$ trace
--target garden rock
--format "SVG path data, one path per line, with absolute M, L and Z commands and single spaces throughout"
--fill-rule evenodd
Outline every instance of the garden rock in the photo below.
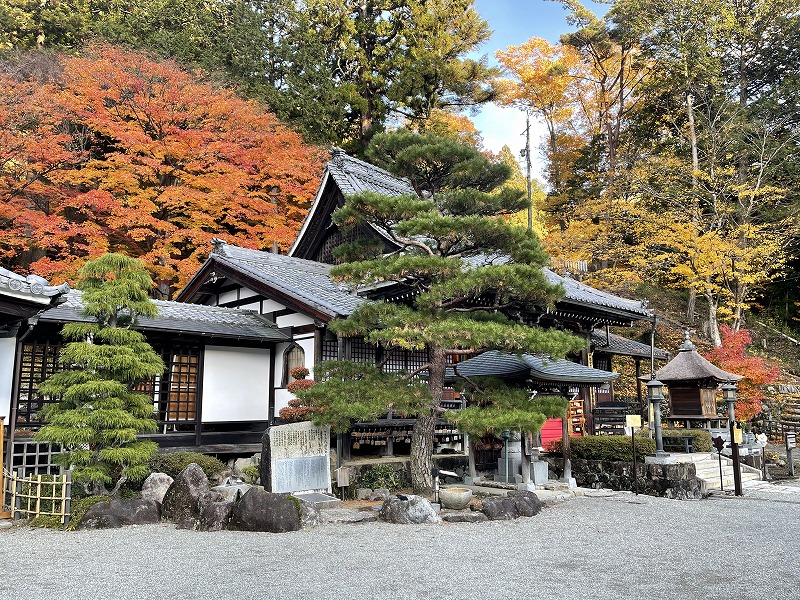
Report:
M 437 514 L 430 502 L 421 496 L 413 495 L 396 495 L 388 498 L 384 503 L 379 515 L 381 520 L 392 523 L 403 524 L 433 524 L 440 523 L 441 519 Z
M 389 499 L 390 495 L 390 491 L 385 488 L 381 488 L 373 491 L 368 497 L 369 501 L 385 501 Z
M 220 494 L 224 501 L 231 502 L 235 502 L 249 490 L 253 486 L 244 483 L 230 484 L 226 483 L 226 484 L 211 488 L 212 491 Z
M 153 472 L 145 480 L 142 487 L 141 494 L 142 499 L 147 500 L 152 500 L 159 503 L 163 502 L 163 498 L 174 479 L 166 473 Z
M 283 495 L 267 492 L 261 488 L 253 487 L 247 491 L 235 505 L 232 512 L 229 528 L 235 530 L 268 532 L 277 533 L 300 530 L 301 522 L 298 507 L 295 500 Z
M 260 462 L 258 454 L 254 456 L 249 458 L 239 458 L 234 461 L 233 466 L 233 473 L 236 475 L 241 476 L 245 474 L 245 469 L 255 466 L 259 466 Z
M 490 520 L 508 520 L 515 519 L 519 517 L 527 517 L 534 516 L 540 512 L 542 507 L 541 502 L 534 492 L 527 491 L 510 491 L 506 497 L 490 498 L 483 499 L 483 511 Z
M 201 531 L 219 531 L 227 528 L 232 512 L 234 504 L 228 501 L 219 501 L 217 502 L 212 502 L 203 507 L 198 522 L 198 529 Z
M 300 502 L 300 515 L 301 527 L 305 528 L 317 526 L 321 523 L 321 509 L 315 504 L 302 499 L 298 499 Z
M 356 493 L 356 500 L 367 500 L 372 496 L 373 490 L 369 488 L 357 488 Z
M 220 493 L 209 491 L 208 479 L 202 469 L 195 463 L 190 463 L 178 476 L 168 489 L 162 500 L 162 515 L 165 519 L 175 522 L 179 528 L 194 529 L 198 527 L 200 516 L 205 506 L 214 502 L 222 501 Z
M 488 521 L 488 517 L 484 513 L 477 511 L 459 511 L 455 512 L 447 512 L 440 514 L 443 521 L 451 523 L 461 523 L 465 522 L 469 523 L 484 522 Z
M 158 504 L 152 500 L 135 499 L 126 501 L 118 500 L 113 500 L 109 503 L 103 502 L 96 503 L 87 511 L 79 524 L 77 529 L 100 529 L 117 528 L 130 525 L 138 525 L 159 523 L 160 518 Z
M 378 520 L 378 512 L 370 509 L 366 510 L 358 510 L 338 508 L 334 508 L 321 511 L 321 522 L 328 524 L 354 524 L 359 523 L 374 522 Z

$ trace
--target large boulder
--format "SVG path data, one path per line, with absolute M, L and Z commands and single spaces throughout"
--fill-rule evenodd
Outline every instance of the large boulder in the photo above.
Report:
M 482 503 L 484 514 L 491 520 L 508 520 L 515 519 L 519 517 L 529 517 L 534 516 L 541 511 L 542 504 L 538 497 L 535 493 L 528 491 L 510 491 L 506 497 L 485 498 Z
M 213 502 L 204 506 L 198 520 L 198 529 L 201 531 L 219 531 L 227 528 L 230 520 L 234 504 L 229 501 Z
M 117 528 L 128 525 L 157 524 L 160 520 L 158 504 L 152 500 L 134 499 L 136 500 L 113 500 L 109 503 L 101 502 L 95 504 L 86 512 L 78 525 L 78 529 L 98 529 Z
M 195 463 L 190 463 L 178 476 L 170 486 L 163 497 L 161 511 L 162 517 L 175 523 L 179 528 L 192 529 L 198 528 L 201 514 L 206 505 L 224 500 L 219 493 L 209 490 L 209 484 L 208 479 L 202 469 Z
M 257 487 L 253 487 L 246 492 L 234 506 L 230 520 L 229 529 L 247 531 L 271 532 L 277 533 L 300 530 L 301 522 L 299 500 L 284 495 L 271 493 Z
M 158 472 L 153 472 L 145 480 L 142 487 L 141 494 L 142 499 L 147 500 L 152 500 L 156 502 L 161 503 L 167 491 L 174 480 L 170 475 Z
M 391 523 L 404 524 L 433 524 L 440 523 L 441 519 L 437 514 L 430 502 L 422 496 L 412 495 L 398 495 L 390 496 L 384 503 L 379 514 L 380 519 Z

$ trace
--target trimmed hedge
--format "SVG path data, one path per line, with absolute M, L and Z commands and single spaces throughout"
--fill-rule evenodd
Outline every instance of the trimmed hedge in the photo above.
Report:
M 193 452 L 176 452 L 172 453 L 158 454 L 151 460 L 150 467 L 153 472 L 162 472 L 174 478 L 178 476 L 183 469 L 187 467 L 190 463 L 195 463 L 199 465 L 208 478 L 212 478 L 221 473 L 227 468 L 225 464 L 215 457 Z
M 631 437 L 627 436 L 611 435 L 590 435 L 592 436 L 574 437 L 570 438 L 570 453 L 572 458 L 607 461 L 625 461 L 629 462 L 633 461 Z M 655 441 L 648 438 L 636 437 L 636 452 L 637 460 L 642 461 L 646 455 L 655 453 Z M 562 452 L 561 439 L 551 442 L 550 448 L 552 452 L 559 454 Z
M 692 445 L 694 452 L 710 452 L 712 448 L 712 438 L 711 434 L 708 430 L 702 429 L 668 428 L 662 428 L 662 437 L 692 437 Z M 637 441 L 640 436 L 648 437 L 647 430 L 640 430 L 637 434 Z

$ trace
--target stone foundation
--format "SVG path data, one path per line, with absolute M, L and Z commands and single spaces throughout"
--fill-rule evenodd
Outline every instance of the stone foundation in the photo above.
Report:
M 637 463 L 637 493 L 682 500 L 703 498 L 700 480 L 696 476 L 695 464 L 691 463 L 659 464 L 645 464 Z M 633 491 L 633 470 L 631 462 L 602 461 L 579 459 L 571 459 L 572 475 L 580 487 Z M 548 460 L 555 470 L 563 472 L 563 463 L 561 459 L 549 458 Z

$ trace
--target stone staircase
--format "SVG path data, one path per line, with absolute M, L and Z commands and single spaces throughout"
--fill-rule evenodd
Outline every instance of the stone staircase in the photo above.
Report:
M 692 453 L 690 454 L 674 454 L 678 462 L 694 462 L 696 470 L 696 476 L 704 482 L 703 490 L 705 494 L 715 490 L 721 490 L 720 483 L 720 472 L 718 455 L 714 453 Z M 734 471 L 732 459 L 722 455 L 722 481 L 725 491 L 734 491 Z M 749 481 L 761 480 L 762 476 L 760 471 L 747 465 L 740 464 L 742 484 Z

